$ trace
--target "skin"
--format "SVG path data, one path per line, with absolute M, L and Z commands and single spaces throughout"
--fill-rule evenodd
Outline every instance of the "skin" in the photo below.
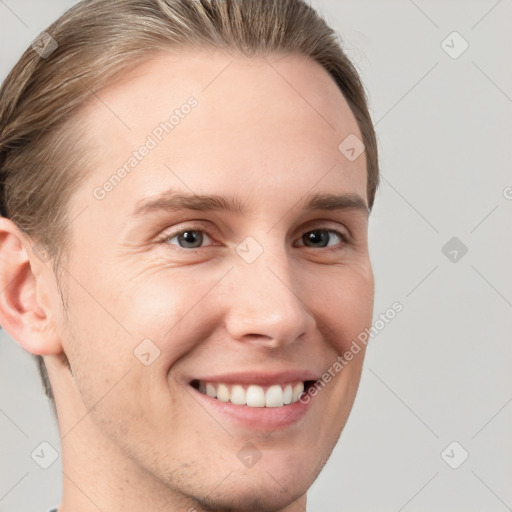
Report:
M 63 499 L 59 512 L 120 511 L 305 511 L 306 493 L 329 456 L 348 418 L 358 388 L 365 348 L 311 401 L 309 412 L 297 422 L 273 433 L 242 426 L 208 411 L 190 394 L 188 381 L 194 376 L 243 371 L 279 371 L 285 369 L 309 369 L 321 376 L 372 321 L 374 283 L 367 242 L 368 214 L 360 210 L 305 211 L 301 197 L 318 192 L 359 194 L 366 203 L 366 155 L 350 162 L 337 148 L 351 132 L 362 138 L 354 117 L 337 86 L 321 66 L 300 56 L 242 57 L 220 52 L 158 55 L 104 90 L 79 114 L 85 142 L 91 149 L 91 172 L 70 201 L 72 244 L 62 283 L 66 310 L 49 263 L 41 261 L 31 249 L 33 244 L 9 219 L 0 219 L 0 319 L 4 328 L 29 352 L 44 355 L 55 394 L 62 441 Z M 227 211 L 160 211 L 134 218 L 130 216 L 139 200 L 168 190 L 234 196 L 247 208 L 244 215 Z M 164 119 L 193 95 L 199 104 L 124 180 L 101 201 L 92 195 Z M 132 352 L 147 337 L 159 348 L 160 354 L 150 366 L 143 365 Z M 249 235 L 263 248 L 263 253 L 249 265 L 234 248 Z M 204 230 L 202 247 L 182 248 L 176 234 L 189 228 Z M 236 456 L 248 440 L 257 446 L 262 458 L 249 469 Z M 329 245 L 306 245 L 304 234 L 322 228 Z M 352 242 L 344 243 L 331 229 L 351 234 Z

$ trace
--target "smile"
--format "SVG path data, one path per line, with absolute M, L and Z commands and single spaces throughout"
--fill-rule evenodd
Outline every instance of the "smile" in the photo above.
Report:
M 265 408 L 282 407 L 296 403 L 302 395 L 314 381 L 298 381 L 280 384 L 274 384 L 267 386 L 261 386 L 257 384 L 231 384 L 193 380 L 190 385 L 204 395 L 218 400 L 222 402 L 229 402 L 235 405 L 245 406 L 253 408 Z

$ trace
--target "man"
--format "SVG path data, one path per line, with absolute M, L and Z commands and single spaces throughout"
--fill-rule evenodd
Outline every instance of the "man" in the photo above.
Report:
M 2 87 L 0 105 L 0 163 L 4 189 L 0 225 L 0 323 L 28 351 L 44 358 L 43 376 L 49 375 L 62 439 L 63 495 L 59 512 L 118 511 L 306 511 L 306 493 L 327 460 L 348 418 L 358 387 L 365 348 L 349 361 L 340 356 L 372 321 L 374 284 L 367 240 L 368 219 L 378 182 L 375 136 L 359 79 L 323 21 L 302 1 L 221 1 L 91 0 L 78 4 L 47 30 L 19 61 Z

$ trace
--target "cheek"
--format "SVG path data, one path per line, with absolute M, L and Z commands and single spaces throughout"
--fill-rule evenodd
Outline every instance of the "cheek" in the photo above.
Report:
M 217 312 L 220 306 L 216 299 L 216 285 L 225 273 L 224 269 L 206 268 L 169 268 L 163 264 L 134 268 L 112 265 L 112 273 L 100 275 L 91 268 L 82 267 L 72 270 L 76 279 L 69 282 L 69 331 L 66 335 L 65 350 L 72 368 L 76 367 L 75 378 L 80 389 L 92 399 L 110 385 L 132 366 L 139 370 L 143 365 L 136 355 L 143 348 L 149 348 L 151 358 L 155 357 L 155 364 L 151 366 L 155 379 L 163 379 L 174 362 L 207 338 L 220 318 Z
M 124 300 L 124 316 L 132 334 L 132 340 L 151 339 L 160 349 L 161 363 L 165 362 L 168 367 L 175 361 L 206 339 L 219 321 L 222 304 L 215 300 L 216 292 L 215 285 L 225 272 L 218 272 L 211 268 L 202 270 L 178 269 L 155 268 L 153 272 L 145 272 L 139 276 L 130 280 L 129 293 Z
M 353 340 L 357 339 L 358 335 L 371 325 L 373 313 L 374 293 L 374 280 L 371 266 L 369 262 L 356 265 L 336 268 L 333 272 L 326 275 L 320 280 L 316 278 L 316 286 L 312 287 L 311 300 L 319 319 L 319 327 L 321 331 L 323 326 L 325 339 L 332 340 L 332 344 L 338 353 L 342 353 L 349 348 Z

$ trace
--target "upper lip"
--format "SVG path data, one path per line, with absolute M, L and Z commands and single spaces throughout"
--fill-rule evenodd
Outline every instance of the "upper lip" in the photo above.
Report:
M 288 370 L 277 372 L 266 372 L 248 371 L 195 377 L 190 381 L 198 381 L 231 384 L 255 384 L 263 386 L 274 384 L 283 384 L 298 381 L 303 381 L 318 380 L 318 376 L 310 370 L 298 370 Z

